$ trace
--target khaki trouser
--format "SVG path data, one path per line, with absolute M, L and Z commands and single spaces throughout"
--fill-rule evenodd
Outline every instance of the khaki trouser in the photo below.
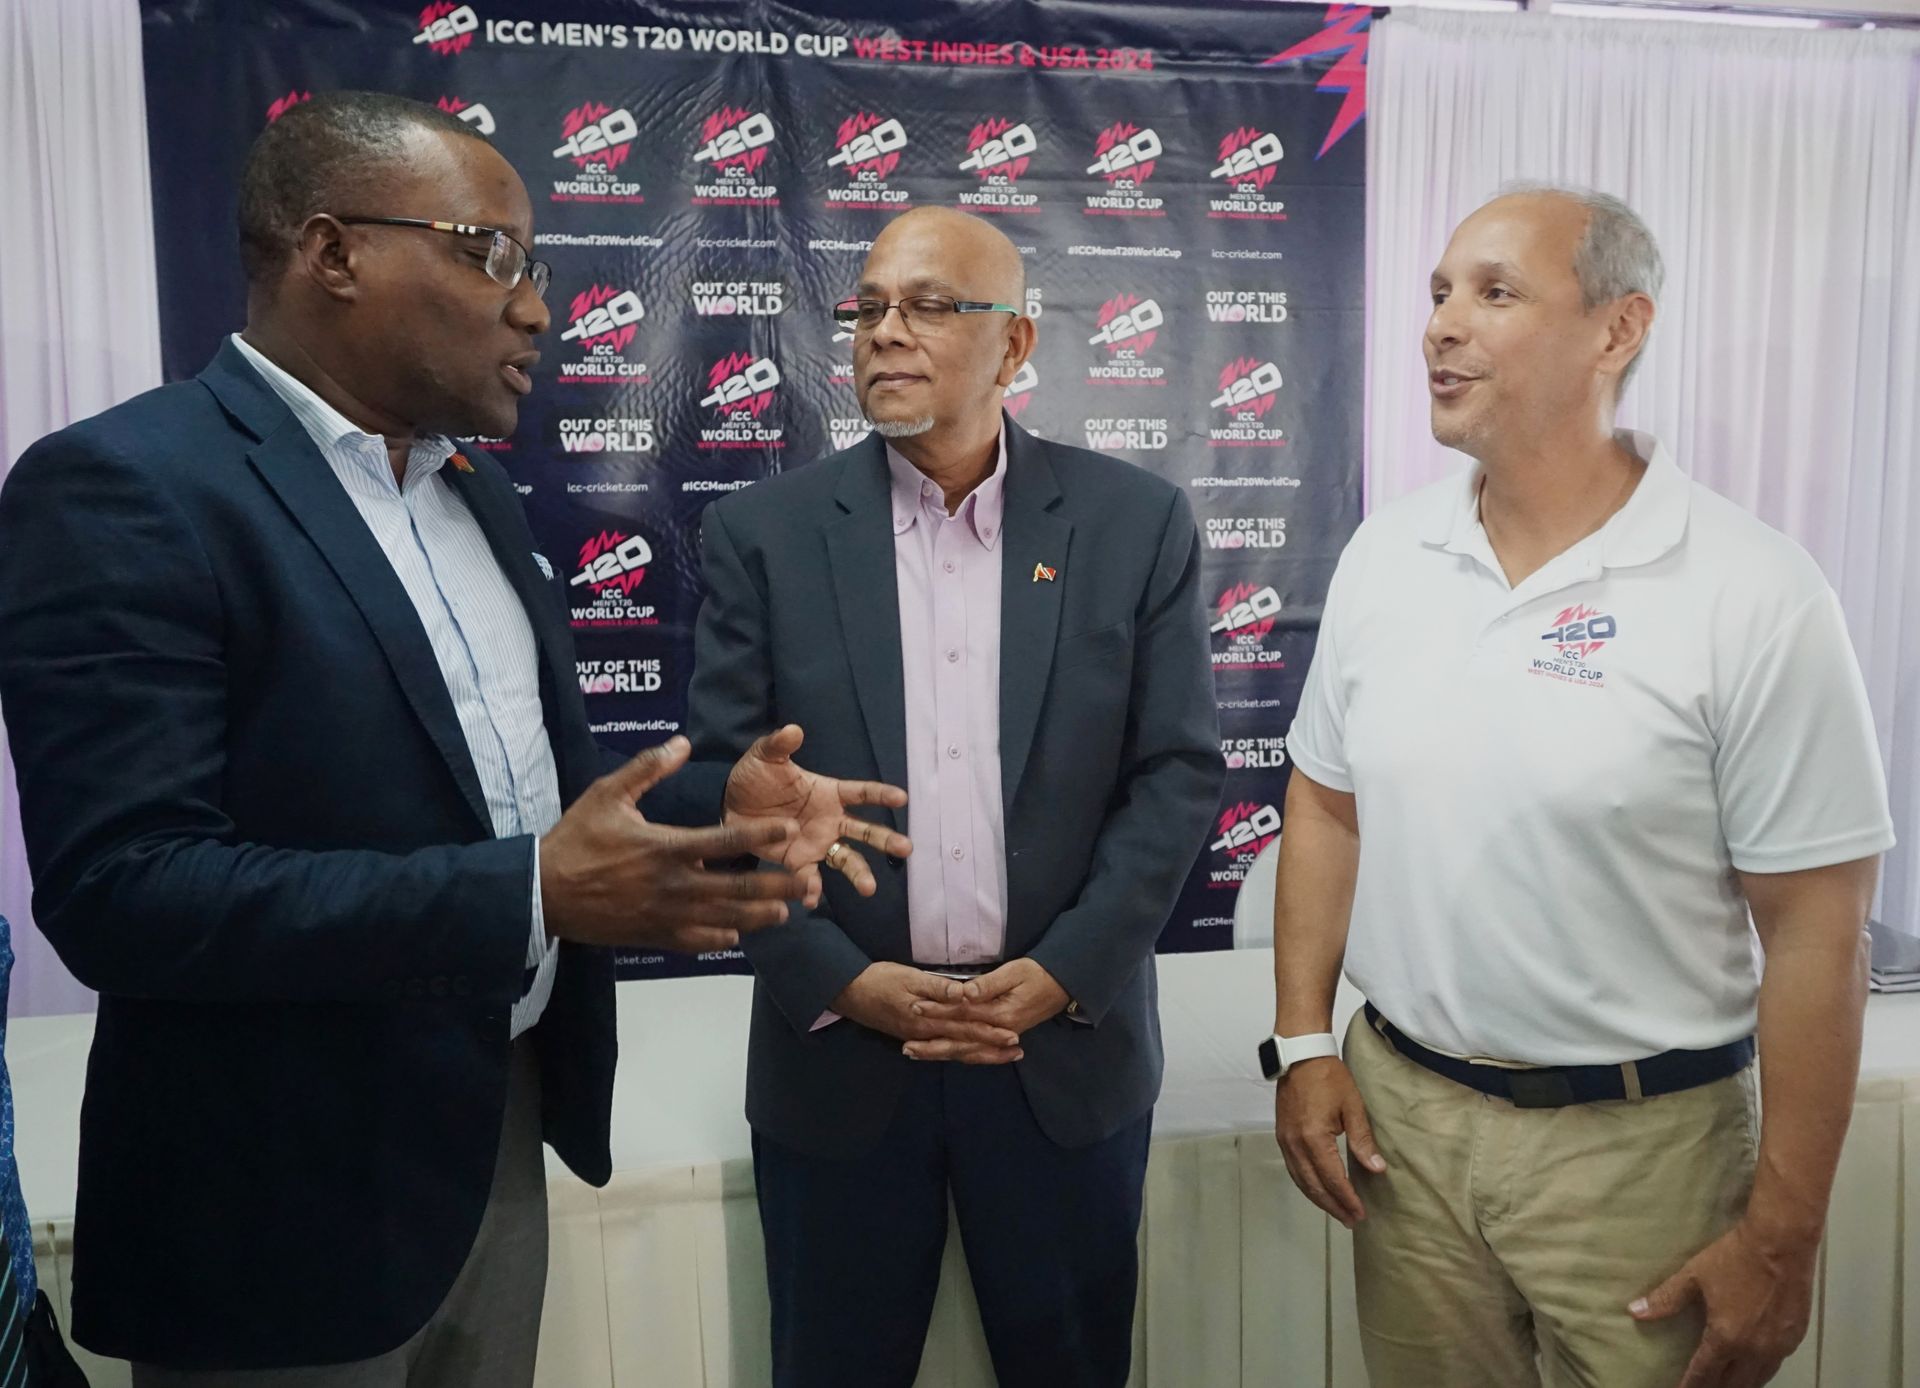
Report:
M 1743 1211 L 1757 1155 L 1758 1107 L 1753 1067 L 1717 1082 L 1660 1097 L 1528 1110 L 1456 1084 L 1402 1057 L 1361 1015 L 1349 1029 L 1345 1053 L 1388 1170 L 1377 1175 L 1353 1166 L 1353 1180 L 1369 1214 L 1353 1235 L 1359 1320 L 1365 1361 L 1374 1388 L 1675 1388 L 1699 1341 L 1703 1322 L 1697 1310 L 1643 1326 L 1625 1309 L 1727 1229 Z

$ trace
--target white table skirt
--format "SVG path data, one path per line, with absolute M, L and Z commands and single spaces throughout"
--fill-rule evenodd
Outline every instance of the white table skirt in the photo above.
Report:
M 550 1162 L 552 1245 L 538 1388 L 747 1388 L 769 1382 L 766 1291 L 741 1096 L 749 982 L 739 977 L 620 985 L 621 1064 L 616 1097 L 613 1182 L 596 1192 Z M 1271 1090 L 1253 1073 L 1252 1046 L 1271 1022 L 1270 950 L 1161 960 L 1168 1075 L 1149 1162 L 1133 1384 L 1167 1388 L 1364 1388 L 1353 1307 L 1349 1237 L 1292 1190 L 1270 1132 Z M 1898 1388 L 1920 1384 L 1920 1239 L 1906 1236 L 1904 1191 L 1920 1192 L 1920 997 L 1874 998 L 1869 1010 L 1865 1066 L 1835 1196 L 1813 1332 L 1776 1381 L 1785 1388 Z M 91 1017 L 19 1019 L 9 1033 L 23 1180 L 35 1222 L 37 1265 L 65 1323 L 78 1108 Z M 920 1379 L 923 1388 L 991 1388 L 993 1381 L 956 1237 L 952 1239 Z M 81 1355 L 95 1388 L 126 1384 L 125 1365 Z M 1358 1001 L 1343 989 L 1342 1016 Z

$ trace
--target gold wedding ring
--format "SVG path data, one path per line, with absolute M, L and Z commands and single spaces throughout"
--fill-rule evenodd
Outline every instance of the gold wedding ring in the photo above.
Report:
M 830 868 L 838 870 L 840 859 L 847 851 L 847 845 L 842 841 L 836 840 L 826 851 L 824 858 L 826 865 Z

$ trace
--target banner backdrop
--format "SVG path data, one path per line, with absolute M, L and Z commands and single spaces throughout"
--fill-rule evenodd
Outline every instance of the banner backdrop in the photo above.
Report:
M 1202 526 L 1216 681 L 1230 777 L 1211 845 L 1201 851 L 1160 947 L 1181 951 L 1229 946 L 1233 897 L 1249 863 L 1280 828 L 1285 744 L 1330 574 L 1361 513 L 1363 191 L 1366 7 L 934 0 L 653 6 L 621 0 L 404 5 L 371 0 L 157 0 L 142 7 L 164 357 L 169 380 L 195 375 L 245 316 L 233 221 L 238 169 L 262 125 L 327 88 L 377 88 L 439 104 L 491 139 L 523 175 L 536 207 L 535 254 L 553 264 L 552 327 L 514 436 L 480 441 L 514 476 L 545 555 L 569 578 L 581 683 L 598 737 L 632 751 L 681 729 L 699 601 L 698 514 L 711 498 L 851 444 L 866 432 L 851 389 L 851 344 L 828 310 L 851 291 L 872 236 L 888 217 L 918 204 L 950 204 L 997 219 L 1025 253 L 1039 348 L 1008 392 L 1008 412 L 1033 433 L 1110 452 L 1186 487 Z M 649 954 L 622 958 L 625 977 L 741 969 L 739 956 L 689 960 Z

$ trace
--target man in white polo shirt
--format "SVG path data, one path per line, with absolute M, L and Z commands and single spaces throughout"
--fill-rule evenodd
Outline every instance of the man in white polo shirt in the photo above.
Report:
M 1357 531 L 1336 572 L 1296 724 L 1275 913 L 1277 1024 L 1262 1057 L 1277 1076 L 1276 1133 L 1299 1189 L 1353 1230 L 1363 1348 L 1374 1388 L 1504 1388 L 1549 1380 L 1610 1388 L 1745 1388 L 1766 1382 L 1806 1331 L 1818 1243 L 1855 1086 L 1865 986 L 1863 923 L 1892 830 L 1870 713 L 1835 595 L 1804 550 L 1685 476 L 1652 436 L 1613 430 L 1614 404 L 1651 327 L 1662 268 L 1648 229 L 1617 199 L 1572 190 L 1532 189 L 1498 198 L 1461 224 L 1433 276 L 1433 312 L 1425 336 L 1435 437 L 1478 465 L 1380 510 Z M 1342 1062 L 1328 1033 L 1341 962 L 1371 1003 L 1349 1030 Z M 1756 1029 L 1767 1107 L 1761 1124 L 1752 1062 Z

